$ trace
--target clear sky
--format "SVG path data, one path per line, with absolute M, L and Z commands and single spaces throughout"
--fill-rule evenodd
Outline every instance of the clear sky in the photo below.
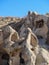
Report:
M 35 11 L 41 14 L 44 14 L 48 12 L 49 14 L 49 0 L 0 0 L 0 16 L 13 16 L 24 17 L 27 13 L 29 11 Z

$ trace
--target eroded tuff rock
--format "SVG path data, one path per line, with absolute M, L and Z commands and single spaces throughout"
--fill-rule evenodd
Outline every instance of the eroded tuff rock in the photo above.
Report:
M 9 17 L 0 17 L 0 65 L 49 65 L 49 22 L 48 24 L 49 19 L 49 15 L 48 14 L 46 15 L 39 15 L 38 13 L 32 12 L 29 11 L 27 16 L 26 16 L 23 18 Z

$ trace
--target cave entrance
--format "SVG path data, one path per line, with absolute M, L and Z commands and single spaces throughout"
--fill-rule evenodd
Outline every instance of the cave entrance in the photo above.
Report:
M 8 53 L 3 50 L 0 52 L 0 65 L 9 65 L 9 61 L 10 57 Z

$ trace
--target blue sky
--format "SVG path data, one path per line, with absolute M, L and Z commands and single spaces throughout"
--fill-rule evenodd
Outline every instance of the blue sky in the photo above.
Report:
M 28 14 L 26 13 L 29 11 L 35 11 L 41 14 L 45 14 L 45 13 L 49 12 L 49 0 L 0 0 L 0 16 L 12 16 L 23 17 Z

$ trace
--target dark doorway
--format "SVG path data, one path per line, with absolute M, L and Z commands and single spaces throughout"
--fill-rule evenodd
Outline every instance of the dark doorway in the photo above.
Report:
M 9 58 L 10 58 L 8 54 L 7 53 L 3 53 L 1 59 L 2 57 L 2 65 L 9 65 Z

